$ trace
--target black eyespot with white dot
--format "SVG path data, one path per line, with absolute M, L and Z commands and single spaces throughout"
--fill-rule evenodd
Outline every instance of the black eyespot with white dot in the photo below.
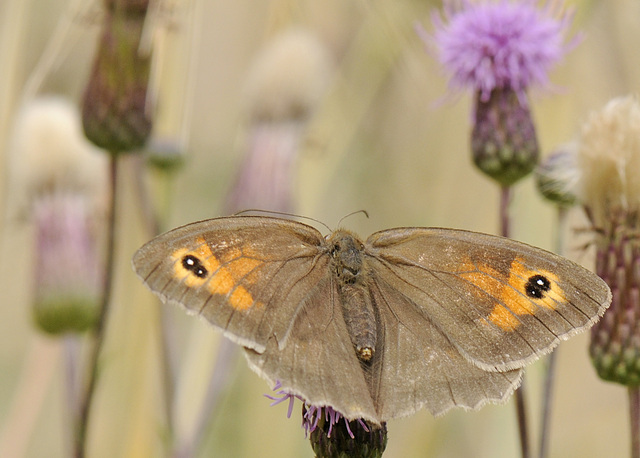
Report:
M 188 271 L 192 272 L 196 277 L 200 278 L 204 278 L 208 275 L 208 271 L 202 264 L 198 258 L 192 255 L 187 255 L 182 258 L 182 266 Z
M 539 299 L 544 298 L 546 292 L 548 292 L 551 288 L 551 284 L 550 280 L 546 277 L 542 275 L 535 275 L 529 278 L 525 286 L 525 290 L 527 295 L 532 298 Z

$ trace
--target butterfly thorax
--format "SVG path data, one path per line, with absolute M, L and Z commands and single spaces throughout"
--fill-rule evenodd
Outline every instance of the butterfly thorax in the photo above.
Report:
M 337 276 L 341 283 L 348 284 L 354 284 L 358 282 L 362 269 L 363 252 L 364 246 L 362 242 L 353 234 L 343 230 L 338 230 L 331 235 L 328 241 L 335 271 Z
M 376 314 L 368 288 L 366 272 L 364 266 L 364 245 L 358 237 L 348 231 L 338 230 L 332 234 L 328 240 L 332 261 L 332 265 L 337 277 L 344 319 L 357 355 L 360 360 L 366 362 L 371 360 L 375 352 L 379 320 L 376 319 Z

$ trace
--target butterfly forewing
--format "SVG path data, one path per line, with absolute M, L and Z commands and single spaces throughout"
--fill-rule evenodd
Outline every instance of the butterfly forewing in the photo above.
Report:
M 509 239 L 464 231 L 441 229 L 399 228 L 373 234 L 366 242 L 367 259 L 377 277 L 399 291 L 417 307 L 425 320 L 431 320 L 470 361 L 486 370 L 508 370 L 522 367 L 540 355 L 551 350 L 559 341 L 589 326 L 604 312 L 611 298 L 609 289 L 599 277 L 574 263 L 551 253 Z
M 263 351 L 269 337 L 276 336 L 281 345 L 285 342 L 299 305 L 320 280 L 327 275 L 327 256 L 321 256 L 324 241 L 320 233 L 308 226 L 290 221 L 256 217 L 217 219 L 190 224 L 161 235 L 142 247 L 133 258 L 134 269 L 152 291 L 166 301 L 179 303 L 193 313 L 200 314 L 230 337 L 245 346 Z

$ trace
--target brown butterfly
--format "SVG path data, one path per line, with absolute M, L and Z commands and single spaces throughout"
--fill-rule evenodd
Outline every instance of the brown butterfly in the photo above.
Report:
M 590 271 L 553 253 L 505 238 L 460 230 L 429 228 L 399 228 L 376 232 L 364 242 L 347 230 L 338 230 L 326 237 L 306 224 L 270 217 L 240 216 L 213 219 L 186 225 L 156 237 L 135 253 L 132 265 L 148 287 L 164 301 L 177 303 L 203 317 L 244 348 L 251 367 L 272 384 L 279 380 L 284 391 L 299 395 L 311 405 L 332 407 L 350 420 L 362 418 L 376 424 L 426 408 L 436 416 L 455 406 L 474 409 L 490 401 L 503 402 L 519 384 L 524 366 L 551 350 L 561 341 L 591 326 L 602 315 L 612 299 L 607 284 Z

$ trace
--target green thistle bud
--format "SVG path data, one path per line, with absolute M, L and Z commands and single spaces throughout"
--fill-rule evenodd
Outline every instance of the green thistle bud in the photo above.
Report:
M 113 11 L 117 9 L 121 10 L 128 15 L 132 15 L 136 14 L 145 15 L 148 9 L 149 4 L 149 0 L 105 0 L 105 6 L 108 10 Z
M 599 378 L 629 386 L 640 386 L 640 296 L 638 292 L 640 288 L 640 244 L 637 240 L 637 229 L 625 228 L 625 224 L 617 224 L 616 234 L 608 234 L 608 246 L 603 245 L 599 247 L 597 255 L 597 272 L 609 285 L 613 294 L 612 304 L 603 317 L 591 330 L 590 354 Z
M 540 163 L 535 172 L 537 186 L 538 190 L 546 199 L 559 206 L 568 207 L 575 205 L 577 201 L 575 193 L 575 188 L 579 179 L 579 172 L 577 168 L 575 150 L 570 147 L 566 149 L 559 150 L 549 155 Z
M 147 163 L 152 167 L 157 170 L 165 172 L 171 172 L 181 167 L 185 162 L 185 153 L 178 143 L 178 142 L 171 139 L 166 139 L 152 138 L 147 146 L 145 151 Z
M 474 122 L 471 138 L 471 145 L 474 163 L 483 172 L 504 186 L 509 186 L 533 171 L 538 161 L 538 145 L 535 128 L 529 108 L 523 103 L 516 92 L 507 88 L 494 88 L 487 99 L 480 90 L 476 92 Z
M 33 310 L 35 322 L 39 329 L 50 334 L 59 334 L 73 332 L 81 332 L 91 329 L 97 321 L 101 293 L 100 276 L 100 267 L 94 238 L 91 229 L 86 197 L 81 194 L 59 192 L 41 196 L 34 204 L 34 216 L 37 238 L 35 262 L 35 293 Z
M 148 0 L 111 0 L 106 2 L 107 6 L 99 47 L 83 100 L 82 118 L 85 135 L 96 145 L 111 152 L 127 152 L 141 148 L 149 137 L 152 125 L 147 100 L 147 96 L 150 68 L 150 55 L 142 55 L 140 45 Z

